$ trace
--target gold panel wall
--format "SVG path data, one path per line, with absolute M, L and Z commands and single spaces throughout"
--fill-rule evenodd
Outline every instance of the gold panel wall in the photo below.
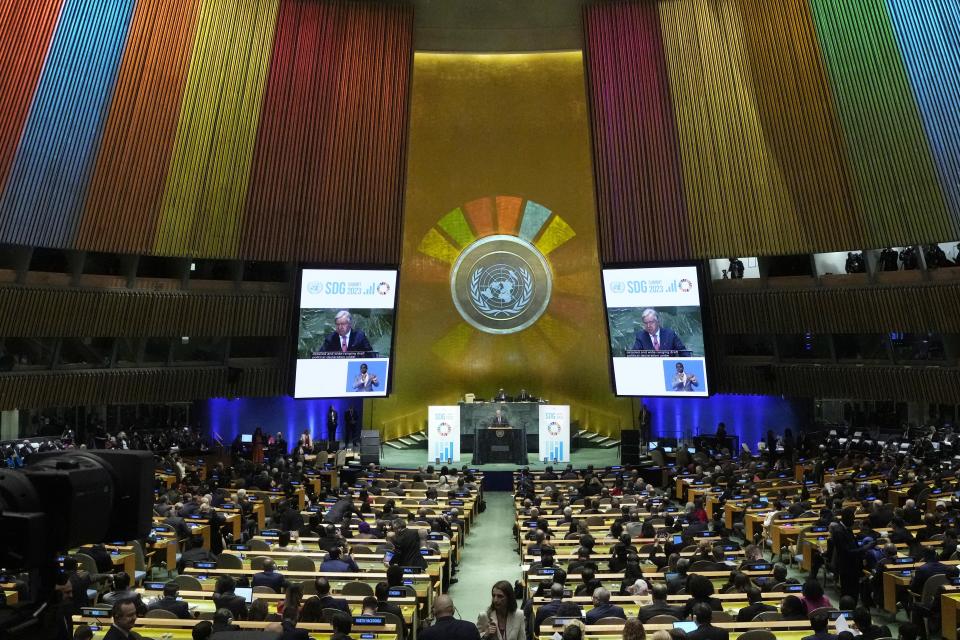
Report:
M 523 388 L 552 402 L 571 405 L 571 419 L 601 432 L 614 434 L 631 423 L 632 401 L 613 397 L 610 382 L 607 341 L 600 286 L 590 142 L 582 54 L 562 53 L 478 55 L 417 53 L 414 64 L 402 262 L 392 397 L 370 403 L 364 413 L 391 438 L 424 428 L 429 404 L 454 404 L 465 392 L 489 399 L 501 386 L 513 395 Z M 475 239 L 496 234 L 525 235 L 546 257 L 553 271 L 553 294 L 544 315 L 529 328 L 506 336 L 483 333 L 463 320 L 453 303 L 450 284 L 451 267 L 463 248 Z

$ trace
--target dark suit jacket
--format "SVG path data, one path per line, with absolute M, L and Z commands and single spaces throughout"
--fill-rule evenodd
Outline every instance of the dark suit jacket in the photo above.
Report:
M 608 604 L 595 607 L 586 613 L 586 620 L 587 624 L 594 624 L 602 618 L 609 617 L 615 617 L 625 619 L 627 616 L 622 608 L 608 603 Z
M 729 640 L 729 632 L 728 630 L 716 627 L 710 624 L 704 624 L 706 625 L 701 625 L 695 630 L 687 634 L 687 640 Z
M 245 599 L 232 593 L 227 594 L 215 594 L 213 598 L 216 609 L 224 608 L 228 609 L 236 620 L 245 620 L 247 616 L 247 609 Z
M 366 352 L 373 351 L 372 346 L 362 330 L 354 328 L 350 333 L 348 341 L 347 352 Z M 324 352 L 337 352 L 341 351 L 341 341 L 338 333 L 334 331 L 325 339 L 321 349 Z
M 437 618 L 434 625 L 420 632 L 417 637 L 421 640 L 480 640 L 480 635 L 476 625 L 470 622 L 456 619 L 452 617 Z
M 347 600 L 343 599 L 335 598 L 329 595 L 327 595 L 322 597 L 318 598 L 323 609 L 324 608 L 338 609 L 348 614 L 350 614 L 349 606 Z
M 112 625 L 111 625 L 106 634 L 104 635 L 103 640 L 139 640 L 143 637 L 135 631 L 130 631 L 128 635 L 124 635 L 122 631 Z
M 280 593 L 284 587 L 285 581 L 283 575 L 277 572 L 268 573 L 266 572 L 259 572 L 253 576 L 251 587 L 264 586 L 272 588 L 275 592 Z
M 638 616 L 641 622 L 645 623 L 657 615 L 669 615 L 680 619 L 682 612 L 680 608 L 671 606 L 665 602 L 654 601 L 652 604 L 641 606 L 638 611 Z
M 956 575 L 958 570 L 956 566 L 945 564 L 939 561 L 929 562 L 917 568 L 911 581 L 910 586 L 910 590 L 916 593 L 922 593 L 923 588 L 927 580 L 934 575 L 941 574 L 951 575 Z
M 179 601 L 175 598 L 163 597 L 158 601 L 151 605 L 148 610 L 162 609 L 175 614 L 178 618 L 185 619 L 192 618 L 187 602 L 183 601 Z
M 837 636 L 833 634 L 827 633 L 817 633 L 805 637 L 801 640 L 836 640 Z
M 686 347 L 673 330 L 665 327 L 661 326 L 659 331 L 660 351 L 686 351 Z M 650 334 L 639 328 L 635 334 L 635 341 L 632 349 L 637 350 L 653 350 L 654 348 Z
M 758 614 L 770 611 L 777 611 L 776 607 L 759 602 L 757 602 L 739 610 L 736 620 L 739 622 L 748 622 L 753 620 Z

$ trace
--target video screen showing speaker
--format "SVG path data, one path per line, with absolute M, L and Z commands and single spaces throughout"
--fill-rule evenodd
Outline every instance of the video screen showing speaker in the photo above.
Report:
M 298 315 L 293 396 L 300 398 L 354 397 L 360 396 L 383 397 L 388 395 L 390 387 L 390 363 L 394 334 L 397 273 L 396 269 L 323 269 L 303 268 L 300 272 L 297 302 Z
M 697 265 L 686 265 L 604 269 L 602 275 L 607 318 L 615 394 L 622 396 L 641 396 L 704 397 L 709 395 L 709 389 L 700 292 L 700 278 Z

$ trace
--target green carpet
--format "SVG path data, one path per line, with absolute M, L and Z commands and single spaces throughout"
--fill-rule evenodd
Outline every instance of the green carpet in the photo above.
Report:
M 512 531 L 514 519 L 513 496 L 506 492 L 485 492 L 487 510 L 479 515 L 464 546 L 457 584 L 451 586 L 449 592 L 462 619 L 476 623 L 477 616 L 489 606 L 491 598 L 491 589 L 494 583 L 500 580 L 507 580 L 512 584 L 520 578 L 520 561 Z

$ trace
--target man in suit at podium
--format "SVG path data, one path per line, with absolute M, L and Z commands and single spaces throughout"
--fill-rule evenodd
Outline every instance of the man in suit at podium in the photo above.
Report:
M 494 417 L 491 422 L 491 426 L 505 427 L 509 426 L 509 422 L 505 416 L 503 416 L 501 409 L 497 409 Z
M 643 324 L 643 331 L 637 330 L 634 344 L 632 349 L 657 352 L 664 351 L 667 356 L 669 352 L 686 351 L 686 347 L 673 330 L 660 326 L 660 320 L 658 312 L 652 308 L 646 308 L 641 315 L 641 320 Z

